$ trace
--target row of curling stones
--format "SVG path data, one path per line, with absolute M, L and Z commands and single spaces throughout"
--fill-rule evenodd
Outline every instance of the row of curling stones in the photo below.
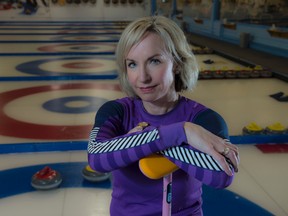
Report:
M 277 135 L 288 134 L 288 128 L 286 128 L 280 123 L 276 123 L 268 126 L 264 128 L 263 128 L 255 123 L 253 122 L 243 128 L 242 131 L 243 135 Z
M 199 79 L 203 79 L 222 78 L 265 78 L 269 78 L 273 75 L 271 71 L 264 69 L 254 69 L 241 69 L 231 70 L 225 68 L 221 69 L 201 70 L 199 74 Z
M 36 189 L 39 190 L 48 190 L 56 188 L 61 184 L 63 180 L 61 175 L 58 171 L 54 170 L 48 166 L 45 166 L 43 169 L 35 173 L 32 177 L 31 182 L 31 186 Z M 92 182 L 99 182 L 104 181 L 110 178 L 112 174 L 108 173 L 103 173 L 97 172 L 91 169 L 92 168 L 88 165 L 82 169 L 82 175 L 85 180 Z
M 202 48 L 192 48 L 192 52 L 195 54 L 212 54 L 215 52 L 211 49 L 206 47 Z

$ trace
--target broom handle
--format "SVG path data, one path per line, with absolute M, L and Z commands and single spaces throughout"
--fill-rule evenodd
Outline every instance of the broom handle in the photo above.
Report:
M 163 177 L 163 195 L 162 212 L 162 216 L 171 216 L 171 212 L 172 194 L 172 173 L 169 174 Z

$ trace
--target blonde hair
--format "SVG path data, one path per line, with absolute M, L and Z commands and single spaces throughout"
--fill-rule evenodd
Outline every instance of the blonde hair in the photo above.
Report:
M 162 40 L 166 47 L 166 51 L 172 56 L 176 66 L 177 73 L 175 73 L 175 90 L 178 92 L 185 90 L 191 90 L 196 84 L 198 77 L 198 67 L 197 62 L 193 53 L 187 41 L 184 33 L 181 29 L 175 22 L 170 19 L 163 16 L 153 16 L 147 17 L 140 18 L 131 23 L 126 27 L 121 36 L 116 49 L 116 61 L 118 66 L 120 83 L 123 89 L 127 94 L 131 96 L 136 96 L 130 85 L 127 76 L 127 72 L 126 67 L 125 60 L 131 48 L 136 44 L 140 42 L 147 32 L 152 32 L 157 34 Z

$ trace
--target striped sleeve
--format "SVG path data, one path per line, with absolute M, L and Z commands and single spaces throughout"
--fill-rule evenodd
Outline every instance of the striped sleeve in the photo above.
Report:
M 219 163 L 211 156 L 202 152 L 198 151 L 194 149 L 188 145 L 180 145 L 182 146 L 177 146 L 169 148 L 160 153 L 178 166 L 178 167 L 194 177 L 205 184 L 211 186 L 215 188 L 224 188 L 230 185 L 233 180 L 233 176 L 228 176 L 223 170 Z M 232 171 L 233 171 L 233 167 L 229 164 Z

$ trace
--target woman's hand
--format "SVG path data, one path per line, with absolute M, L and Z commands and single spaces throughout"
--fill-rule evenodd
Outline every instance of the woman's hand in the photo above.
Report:
M 223 169 L 227 174 L 227 175 L 232 176 L 233 174 L 229 166 L 227 161 L 230 161 L 234 168 L 235 172 L 238 172 L 238 167 L 240 160 L 237 146 L 233 145 L 227 140 L 221 138 L 217 136 L 200 126 L 189 122 L 184 123 L 184 128 L 188 144 L 194 148 L 200 151 L 210 155 L 220 164 Z

